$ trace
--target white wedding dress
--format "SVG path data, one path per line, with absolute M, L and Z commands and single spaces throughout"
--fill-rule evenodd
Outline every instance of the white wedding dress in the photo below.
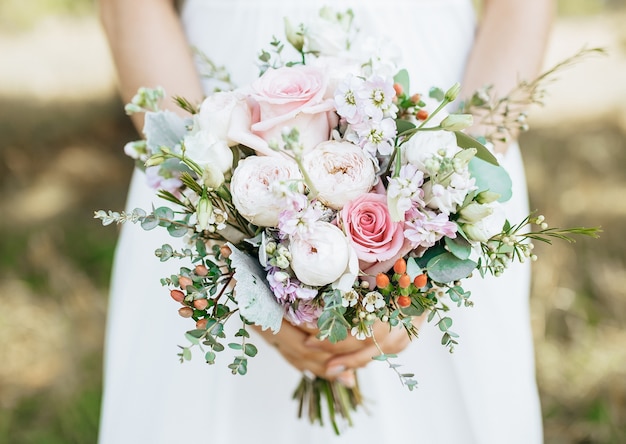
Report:
M 208 366 L 199 352 L 191 362 L 178 363 L 177 345 L 187 343 L 183 335 L 194 323 L 177 315 L 177 305 L 158 279 L 176 272 L 179 262 L 160 263 L 152 251 L 172 239 L 157 230 L 146 232 L 134 224 L 122 228 L 115 262 L 106 340 L 105 379 L 99 444 L 250 443 L 341 443 L 501 444 L 534 444 L 542 442 L 542 427 L 536 386 L 528 302 L 530 268 L 518 265 L 497 279 L 475 279 L 468 285 L 475 307 L 453 309 L 454 331 L 460 334 L 460 343 L 452 355 L 441 345 L 438 327 L 425 323 L 418 338 L 397 359 L 405 371 L 414 372 L 420 386 L 410 393 L 385 363 L 374 362 L 358 372 L 361 387 L 367 406 L 354 416 L 355 426 L 336 438 L 329 424 L 321 427 L 296 418 L 296 404 L 291 397 L 301 375 L 259 337 L 254 339 L 260 353 L 249 362 L 247 376 L 233 376 L 227 367 L 229 356 L 219 356 L 216 365 Z M 412 92 L 426 92 L 433 84 L 445 89 L 460 78 L 473 37 L 475 24 L 471 0 L 333 0 L 332 6 L 338 9 L 352 7 L 362 32 L 386 34 L 403 49 L 404 65 L 412 75 Z M 325 2 L 312 0 L 189 0 L 183 6 L 182 17 L 190 42 L 206 53 L 213 61 L 228 68 L 236 84 L 242 85 L 257 76 L 256 58 L 261 48 L 266 48 L 273 35 L 282 37 L 283 17 L 288 14 L 295 24 L 315 13 Z M 528 215 L 522 161 L 515 146 L 502 161 L 514 180 L 514 197 L 507 208 L 511 221 L 517 221 Z M 141 172 L 133 176 L 127 208 L 148 208 L 155 202 Z

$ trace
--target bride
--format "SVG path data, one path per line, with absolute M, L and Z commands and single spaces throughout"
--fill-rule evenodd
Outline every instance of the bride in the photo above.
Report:
M 384 364 L 370 360 L 377 352 L 372 342 L 350 340 L 334 345 L 319 341 L 308 333 L 286 324 L 276 336 L 257 338 L 258 356 L 251 360 L 246 377 L 231 376 L 226 357 L 209 367 L 199 356 L 181 366 L 177 359 L 177 344 L 185 342 L 182 333 L 190 328 L 189 321 L 178 316 L 175 305 L 157 279 L 172 273 L 171 264 L 158 262 L 151 252 L 170 239 L 164 234 L 130 225 L 122 227 L 113 272 L 105 351 L 105 375 L 99 444 L 150 443 L 239 443 L 416 442 L 428 444 L 505 443 L 533 444 L 542 442 L 542 427 L 535 377 L 528 300 L 530 270 L 524 264 L 496 279 L 474 279 L 470 284 L 475 307 L 454 312 L 456 331 L 462 336 L 453 356 L 439 343 L 440 336 L 431 323 L 422 325 L 419 339 L 409 343 L 404 333 L 383 335 L 378 339 L 386 353 L 400 352 L 399 362 L 419 380 L 418 389 L 410 393 Z M 118 71 L 122 97 L 128 102 L 140 86 L 163 86 L 168 93 L 199 102 L 205 93 L 190 47 L 195 46 L 217 64 L 226 66 L 235 84 L 249 83 L 258 73 L 253 61 L 274 35 L 281 35 L 284 15 L 297 24 L 316 13 L 326 3 L 321 0 L 188 0 L 179 4 L 173 0 L 100 0 L 101 17 Z M 447 87 L 460 80 L 466 95 L 488 83 L 504 94 L 520 80 L 534 77 L 540 67 L 552 12 L 550 0 L 484 0 L 477 29 L 471 0 L 332 0 L 336 10 L 353 9 L 361 31 L 386 35 L 402 51 L 403 65 L 412 74 L 411 85 L 424 91 L 433 86 Z M 330 427 L 320 427 L 298 419 L 292 392 L 304 371 L 351 385 L 356 367 L 366 404 L 354 418 L 355 425 L 337 438 Z M 528 214 L 522 162 L 517 144 L 499 147 L 502 162 L 514 181 L 514 196 L 506 208 L 512 220 L 520 220 Z M 127 208 L 150 208 L 152 196 L 142 172 L 135 171 L 129 191 Z M 134 115 L 135 123 L 140 130 L 142 117 Z

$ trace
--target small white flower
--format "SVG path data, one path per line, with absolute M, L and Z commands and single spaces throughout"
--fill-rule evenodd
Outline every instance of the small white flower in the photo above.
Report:
M 377 309 L 381 308 L 385 306 L 385 302 L 382 294 L 376 291 L 373 291 L 366 294 L 363 299 L 362 304 L 366 311 L 373 312 Z
M 342 297 L 342 306 L 347 307 L 351 307 L 355 306 L 358 301 L 358 294 L 355 290 L 351 290 L 349 291 L 344 293 Z

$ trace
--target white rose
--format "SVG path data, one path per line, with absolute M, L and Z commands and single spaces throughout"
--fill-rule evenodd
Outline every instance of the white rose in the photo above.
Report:
M 200 130 L 186 136 L 185 135 L 184 142 L 187 156 L 204 169 L 208 164 L 218 168 L 223 174 L 232 168 L 233 158 L 233 154 L 231 150 L 224 139 L 220 139 L 214 136 L 211 132 Z
M 351 248 L 345 235 L 339 228 L 327 222 L 319 221 L 312 225 L 311 230 L 306 237 L 299 237 L 291 239 L 289 247 L 291 255 L 291 266 L 296 276 L 302 283 L 312 286 L 322 286 L 333 283 L 341 278 L 350 267 L 352 254 Z
M 493 202 L 490 204 L 484 206 L 490 207 L 491 213 L 477 222 L 470 224 L 466 224 L 462 226 L 469 239 L 478 242 L 485 242 L 495 235 L 499 234 L 501 232 L 506 221 L 506 217 L 505 212 L 501 205 L 497 202 Z
M 312 52 L 324 55 L 336 55 L 348 49 L 350 38 L 347 23 L 344 23 L 327 14 L 327 15 L 318 17 L 306 26 L 303 33 L 304 41 L 304 49 L 309 52 Z
M 447 131 L 419 131 L 406 142 L 403 145 L 403 152 L 405 160 L 414 165 L 420 170 L 425 172 L 429 171 L 428 161 L 434 158 L 440 159 L 444 157 L 451 158 L 462 149 L 457 144 L 456 136 L 452 133 Z
M 227 136 L 230 125 L 232 112 L 236 104 L 243 99 L 243 95 L 236 91 L 231 91 L 227 92 L 218 92 L 207 97 L 201 104 L 197 118 L 200 129 L 209 132 L 216 138 L 227 142 L 228 146 L 235 146 L 237 142 L 230 140 Z
M 272 192 L 272 184 L 277 181 L 286 180 L 301 180 L 302 176 L 295 162 L 282 156 L 251 156 L 240 161 L 233 174 L 230 186 L 233 203 L 240 214 L 250 222 L 258 226 L 273 227 L 277 226 L 280 213 L 284 208 L 281 197 Z
M 349 201 L 369 191 L 372 187 L 376 178 L 374 165 L 371 160 L 360 147 L 348 142 L 329 141 L 321 143 L 303 157 L 303 165 L 318 193 L 318 199 L 332 209 L 340 210 Z

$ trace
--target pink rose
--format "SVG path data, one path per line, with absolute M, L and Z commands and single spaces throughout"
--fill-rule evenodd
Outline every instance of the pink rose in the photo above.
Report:
M 330 132 L 336 121 L 332 100 L 323 98 L 326 92 L 327 80 L 322 70 L 308 66 L 298 65 L 298 66 L 269 69 L 251 85 L 251 91 L 246 102 L 241 102 L 231 118 L 231 128 L 228 134 L 229 138 L 253 149 L 259 154 L 266 155 L 274 154 L 267 143 L 276 142 L 279 146 L 283 146 L 281 134 L 285 128 L 297 128 L 300 134 L 300 139 L 305 151 L 311 149 L 321 142 L 329 139 Z
M 360 261 L 362 270 L 377 262 L 385 261 L 395 256 L 402 249 L 404 242 L 403 227 L 402 223 L 392 221 L 387 205 L 387 199 L 385 195 L 371 193 L 367 193 L 346 204 L 341 212 L 341 216 L 344 229 L 355 250 Z

